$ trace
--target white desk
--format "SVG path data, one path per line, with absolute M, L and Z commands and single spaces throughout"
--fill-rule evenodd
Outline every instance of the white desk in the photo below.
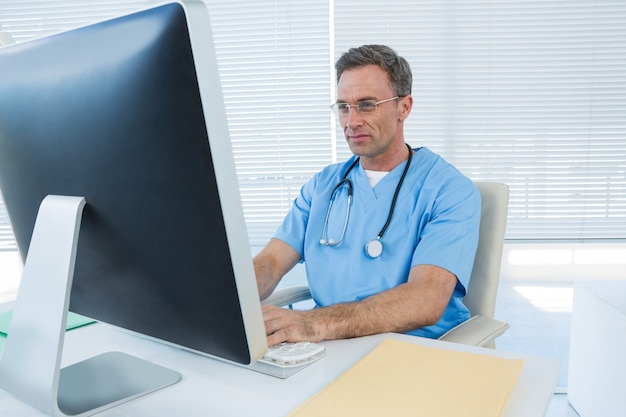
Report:
M 505 411 L 504 417 L 537 417 L 544 416 L 558 378 L 559 364 L 554 360 L 516 355 L 488 349 L 478 348 L 396 334 L 387 334 L 347 340 L 322 342 L 327 346 L 327 357 L 285 380 L 279 379 L 131 335 L 101 324 L 96 324 L 68 332 L 65 341 L 63 367 L 103 352 L 115 350 L 122 351 L 180 371 L 183 376 L 182 381 L 172 386 L 100 414 L 99 417 L 132 417 L 183 416 L 187 417 L 228 416 L 268 416 L 275 417 L 285 415 L 347 369 L 386 338 L 392 338 L 428 346 L 483 353 L 510 358 L 525 358 L 525 365 Z M 0 416 L 23 417 L 42 417 L 44 414 L 18 401 L 0 389 Z

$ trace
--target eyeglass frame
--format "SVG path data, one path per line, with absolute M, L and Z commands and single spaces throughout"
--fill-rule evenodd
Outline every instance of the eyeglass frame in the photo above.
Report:
M 378 101 L 374 101 L 373 99 L 365 100 L 361 100 L 353 105 L 345 102 L 336 102 L 329 106 L 330 110 L 334 113 L 338 115 L 338 117 L 347 117 L 350 113 L 353 108 L 360 114 L 374 112 L 378 107 L 381 104 L 395 100 L 405 97 L 399 95 L 394 97 Z M 369 103 L 374 104 L 374 108 L 372 110 L 368 110 L 364 111 L 358 107 L 363 103 Z M 347 106 L 347 113 L 340 112 L 339 105 Z

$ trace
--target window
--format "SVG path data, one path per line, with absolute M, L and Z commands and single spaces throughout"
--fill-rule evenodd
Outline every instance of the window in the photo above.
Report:
M 413 95 L 416 103 L 405 131 L 407 142 L 415 146 L 429 146 L 475 180 L 497 180 L 509 184 L 511 192 L 507 236 L 508 240 L 578 240 L 626 238 L 626 31 L 626 3 L 619 1 L 584 0 L 456 1 L 425 1 L 363 2 L 347 1 L 335 2 L 335 56 L 352 46 L 369 43 L 387 43 L 410 61 L 414 75 Z
M 331 102 L 330 76 L 332 68 L 329 53 L 329 9 L 326 1 L 257 0 L 246 2 L 228 0 L 207 2 L 210 10 L 219 66 L 243 206 L 251 242 L 255 246 L 263 246 L 276 230 L 304 182 L 334 159 L 332 140 L 330 135 L 333 116 L 328 108 Z
M 512 187 L 507 240 L 585 240 L 626 239 L 626 30 L 626 3 L 616 0 L 421 1 L 399 0 L 393 2 L 312 0 L 307 3 L 293 0 L 206 0 L 211 16 L 245 215 L 252 245 L 262 245 L 271 236 L 305 181 L 327 163 L 348 158 L 349 152 L 327 106 L 334 100 L 333 62 L 347 48 L 367 43 L 387 43 L 410 61 L 414 72 L 414 109 L 406 127 L 407 142 L 414 146 L 429 146 L 475 180 L 504 181 Z M 77 0 L 3 1 L 0 5 L 0 24 L 19 41 L 82 25 L 149 5 L 149 1 L 104 0 L 87 2 Z M 3 220 L 0 205 L 0 234 Z

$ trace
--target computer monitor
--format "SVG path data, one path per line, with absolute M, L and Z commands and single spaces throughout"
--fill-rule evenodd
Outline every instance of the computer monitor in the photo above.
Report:
M 70 311 L 200 353 L 242 364 L 253 362 L 265 353 L 267 344 L 226 119 L 207 6 L 198 0 L 165 4 L 114 19 L 0 49 L 0 187 L 21 255 L 27 256 L 23 280 L 46 280 L 29 267 L 31 239 L 42 201 L 48 196 L 84 197 L 85 207 L 78 205 L 77 245 L 67 267 L 74 265 L 69 307 Z M 20 287 L 14 317 L 33 316 L 38 321 L 60 313 L 41 309 L 54 294 L 27 296 Z M 51 228 L 65 215 L 49 211 Z M 54 240 L 55 233 L 43 228 L 44 241 Z M 11 327 L 5 350 L 15 343 Z

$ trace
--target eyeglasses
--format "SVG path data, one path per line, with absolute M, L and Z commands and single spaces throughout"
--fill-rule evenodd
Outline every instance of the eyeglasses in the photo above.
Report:
M 330 106 L 331 110 L 341 117 L 347 117 L 353 107 L 357 112 L 362 113 L 367 113 L 375 111 L 379 105 L 388 102 L 399 99 L 402 96 L 396 96 L 391 98 L 379 101 L 371 100 L 364 100 L 360 101 L 353 105 L 348 104 L 343 102 L 335 103 Z

